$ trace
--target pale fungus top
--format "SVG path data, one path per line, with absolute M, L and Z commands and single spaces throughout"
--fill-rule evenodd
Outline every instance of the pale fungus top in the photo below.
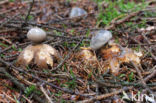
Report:
M 37 27 L 33 27 L 35 28 L 30 29 L 27 34 L 27 38 L 33 42 L 35 43 L 39 43 L 45 40 L 47 35 L 46 36 L 46 32 L 44 30 Z
M 73 7 L 71 11 L 69 17 L 70 15 L 70 18 L 76 17 L 84 15 L 87 15 L 87 13 L 84 9 L 76 7 Z
M 104 30 L 101 30 L 97 31 L 95 36 L 92 37 L 90 44 L 90 48 L 94 50 L 100 49 L 103 45 L 107 43 L 112 37 L 112 33 L 110 31 Z

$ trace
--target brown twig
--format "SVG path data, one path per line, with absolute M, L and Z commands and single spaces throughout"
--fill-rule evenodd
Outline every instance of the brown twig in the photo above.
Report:
M 21 96 L 29 102 L 27 103 L 33 103 L 33 102 L 23 95 Z
M 83 39 L 83 37 L 80 42 L 67 54 L 69 55 L 65 55 L 67 56 L 61 61 L 57 67 L 52 69 L 51 71 L 54 71 L 61 67 L 64 63 L 70 56 L 75 49 L 79 46 Z
M 43 85 L 41 85 L 40 88 L 43 93 L 47 99 L 48 101 L 48 103 L 54 103 L 50 97 L 48 95 L 43 87 Z
M 25 26 L 27 24 L 28 18 L 32 9 L 34 4 L 34 0 L 32 0 L 32 4 L 31 2 L 30 7 L 26 16 L 25 19 L 24 23 L 21 25 L 21 27 Z
M 3 18 L 5 14 L 15 10 L 21 9 L 23 7 L 21 6 L 19 7 L 12 7 L 12 8 L 2 12 L 0 12 L 0 16 L 3 16 Z
M 154 70 L 151 74 L 144 78 L 145 83 L 146 82 L 150 80 L 152 78 L 156 76 L 156 68 L 155 70 L 156 67 L 156 66 L 153 68 Z
M 0 37 L 0 39 L 8 43 L 8 44 L 12 44 L 13 43 L 9 40 L 3 37 Z
M 5 76 L 11 80 L 17 87 L 24 91 L 25 90 L 25 86 L 19 82 L 18 82 L 16 78 L 15 78 L 6 71 L 6 68 L 0 67 L 0 73 L 1 71 L 4 75 L 5 73 Z M 40 103 L 44 103 L 42 99 L 40 98 L 35 94 L 33 96 L 35 100 L 36 100 Z M 7 62 L 7 64 L 8 64 L 8 63 Z
M 11 96 L 7 95 L 4 91 L 3 94 L 4 95 L 6 96 L 4 97 L 12 101 L 9 102 L 13 102 L 16 103 L 15 98 L 14 100 Z
M 46 25 L 42 24 L 38 24 L 34 22 L 27 22 L 27 24 L 34 26 L 36 26 L 50 29 L 58 31 L 63 33 L 66 34 L 73 35 L 69 33 L 64 31 L 65 30 L 62 30 L 58 28 L 53 27 Z M 19 21 L 10 21 L 15 24 L 19 24 L 24 23 L 23 21 L 17 22 Z M 24 29 L 17 26 L 13 25 L 7 25 L 5 26 L 10 26 L 15 27 L 20 29 Z M 25 29 L 26 29 L 26 28 L 25 27 Z M 28 27 L 28 29 L 29 29 L 29 28 Z
M 6 62 L 1 58 L 0 57 L 0 62 L 8 67 L 13 67 L 9 69 L 14 69 L 27 75 L 28 75 L 33 78 L 41 82 L 42 83 L 46 84 L 52 87 L 65 92 L 72 94 L 80 95 L 81 96 L 85 96 L 85 97 L 89 95 L 87 95 L 78 93 L 73 91 L 66 88 L 62 88 L 53 84 L 46 81 L 38 77 L 33 75 L 34 74 L 30 74 L 25 70 L 21 68 L 18 68 L 11 64 L 7 62 Z
M 146 89 L 152 94 L 153 94 L 153 93 L 146 84 L 146 83 L 143 78 L 141 72 L 138 67 L 134 62 L 131 62 L 135 68 L 138 74 L 141 81 L 141 82 Z
M 63 19 L 48 21 L 50 22 L 46 23 L 46 25 L 53 24 L 60 22 L 67 21 L 67 20 L 71 20 L 83 18 L 86 19 L 83 17 L 86 17 L 90 15 L 93 15 L 93 13 L 89 13 L 86 15 L 87 14 L 79 16 L 70 18 L 61 18 Z
M 128 87 L 130 88 L 121 89 L 117 91 L 109 93 L 96 96 L 89 99 L 87 99 L 82 101 L 76 102 L 79 103 L 86 103 L 93 102 L 97 100 L 101 100 L 109 97 L 112 96 L 116 95 L 123 92 L 124 91 L 126 91 L 132 88 L 133 87 Z
M 141 84 L 143 83 L 137 82 L 138 83 L 135 82 L 129 83 L 122 81 L 113 81 L 109 80 L 109 81 L 104 80 L 106 81 L 100 80 L 95 80 L 96 83 L 99 83 L 99 85 L 111 88 L 119 87 L 126 86 L 140 87 L 144 87 L 143 88 L 145 87 Z M 156 86 L 156 83 L 150 83 L 145 85 L 147 85 L 147 86 L 151 87 Z
M 17 30 L 13 28 L 8 28 L 10 29 L 6 29 L 0 30 L 0 33 L 3 33 L 15 31 Z M 0 34 L 0 36 L 1 36 L 1 35 Z
M 2 0 L 4 1 L 0 1 L 0 5 L 2 5 L 9 2 L 9 0 Z
M 144 47 L 151 55 L 151 56 L 156 62 L 156 57 L 155 56 L 148 47 Z M 142 43 L 138 41 L 134 38 L 133 37 L 129 37 L 130 39 L 134 41 L 140 45 L 142 44 Z
M 81 38 L 85 39 L 89 39 L 89 37 L 83 36 L 77 36 L 73 37 L 70 35 L 73 35 L 69 33 L 64 31 L 64 30 L 59 29 L 54 27 L 52 27 L 45 25 L 35 23 L 31 22 L 27 22 L 27 24 L 34 26 L 42 27 L 54 30 L 56 30 L 65 34 L 67 34 L 71 36 L 60 35 L 62 36 L 57 35 L 53 35 L 53 33 L 51 32 L 47 32 L 48 35 L 55 37 L 63 38 L 68 39 L 81 39 Z M 32 27 L 24 27 L 22 28 L 18 25 L 7 24 L 3 26 L 10 27 L 18 29 L 28 30 Z M 17 21 L 10 21 L 16 24 Z M 23 23 L 25 22 L 18 22 L 18 24 Z
M 0 54 L 9 50 L 12 48 L 12 45 L 6 48 L 1 51 L 0 50 Z
M 8 19 L 0 24 L 0 29 L 2 27 L 10 21 L 12 20 L 20 14 L 18 12 L 17 14 L 11 17 L 12 18 L 6 18 Z
M 12 49 L 13 45 L 14 46 L 18 47 L 25 46 L 31 43 L 32 42 L 27 42 L 25 43 L 14 45 L 16 44 L 14 44 L 6 48 L 1 51 L 0 50 L 0 54 L 5 52 L 11 49 Z
M 147 41 L 148 44 L 152 44 L 151 43 L 145 35 L 146 34 L 142 34 L 143 38 Z M 152 52 L 152 47 L 149 48 L 151 48 L 151 52 L 154 59 L 155 58 L 156 61 L 156 57 Z

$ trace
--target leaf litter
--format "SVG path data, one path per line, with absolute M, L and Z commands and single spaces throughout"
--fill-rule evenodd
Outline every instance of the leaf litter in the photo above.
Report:
M 140 77 L 138 76 L 138 72 L 135 67 L 131 62 L 135 63 L 135 64 L 139 69 L 143 78 L 143 81 L 148 80 L 145 85 L 150 88 L 151 91 L 155 92 L 155 77 L 155 48 L 155 31 L 153 25 L 150 27 L 143 29 L 136 27 L 136 29 L 132 28 L 130 24 L 126 24 L 130 19 L 132 24 L 136 25 L 136 22 L 140 22 L 142 21 L 136 18 L 144 18 L 139 16 L 145 16 L 146 11 L 138 12 L 140 15 L 131 15 L 134 16 L 133 20 L 129 17 L 120 21 L 121 24 L 113 24 L 112 23 L 113 27 L 108 27 L 112 32 L 114 41 L 119 43 L 105 44 L 100 50 L 94 51 L 87 48 L 90 43 L 91 37 L 90 33 L 95 30 L 103 28 L 102 24 L 99 25 L 99 28 L 96 27 L 97 19 L 97 13 L 99 13 L 99 9 L 97 3 L 89 0 L 81 0 L 73 1 L 63 0 L 55 1 L 57 0 L 43 1 L 36 1 L 36 2 L 29 16 L 29 20 L 27 25 L 21 30 L 21 24 L 24 23 L 24 16 L 28 13 L 24 12 L 29 8 L 30 1 L 26 1 L 20 2 L 19 1 L 3 3 L 0 9 L 4 15 L 0 17 L 1 23 L 5 22 L 1 29 L 0 36 L 6 39 L 0 39 L 1 46 L 0 55 L 0 66 L 6 68 L 8 73 L 15 77 L 23 85 L 29 89 L 25 90 L 32 90 L 32 94 L 37 94 L 39 98 L 43 98 L 48 101 L 47 96 L 42 95 L 42 91 L 36 85 L 36 89 L 33 91 L 32 84 L 41 85 L 43 82 L 43 88 L 45 88 L 47 95 L 55 102 L 73 102 L 78 101 L 83 102 L 83 100 L 90 102 L 98 101 L 103 102 L 122 101 L 121 97 L 122 93 L 120 89 L 127 91 L 126 93 L 129 93 L 134 90 L 137 94 L 142 89 L 147 88 L 142 86 Z M 41 27 L 48 32 L 48 38 L 45 42 L 54 47 L 59 51 L 63 59 L 61 63 L 54 64 L 54 68 L 61 64 L 61 66 L 54 71 L 44 68 L 41 70 L 37 70 L 35 66 L 28 66 L 26 72 L 28 73 L 20 72 L 15 70 L 8 70 L 6 67 L 14 68 L 7 63 L 14 64 L 21 50 L 28 45 L 31 44 L 26 38 L 26 32 L 33 26 L 37 26 Z M 69 18 L 70 10 L 71 12 L 72 7 L 76 7 L 83 8 L 89 14 L 85 17 L 79 17 Z M 11 97 L 10 101 L 15 102 L 17 97 L 19 99 L 20 92 L 16 90 L 13 96 L 11 91 L 12 90 L 5 86 L 1 86 L 1 92 L 5 93 L 4 92 L 4 88 L 7 88 L 9 97 Z M 68 54 L 75 46 L 81 39 L 83 39 L 81 44 L 68 56 Z M 24 101 L 31 101 L 38 102 L 37 99 L 31 98 L 34 96 L 27 96 Z M 11 20 L 12 15 L 18 14 L 16 13 L 20 13 L 19 15 Z M 9 84 L 12 87 L 20 90 L 19 88 Z M 3 78 L 2 81 L 8 80 L 9 79 Z M 68 91 L 68 93 L 65 89 L 71 90 L 72 92 Z M 146 36 L 142 35 L 143 33 L 147 33 Z M 11 18 L 7 22 L 6 18 Z M 12 45 L 16 45 L 13 50 Z M 68 59 L 64 59 L 67 55 Z M 147 20 L 146 25 L 149 25 Z M 128 88 L 133 85 L 133 88 Z M 21 100 L 22 102 L 24 97 L 23 96 Z M 47 84 L 43 81 L 49 82 Z M 9 44 L 8 41 L 12 41 Z M 27 95 L 26 93 L 21 95 Z M 86 36 L 87 32 L 89 35 Z M 5 101 L 4 97 L 2 100 Z M 128 89 L 126 89 L 125 84 Z M 5 60 L 5 62 L 1 61 Z M 37 77 L 38 79 L 34 79 Z

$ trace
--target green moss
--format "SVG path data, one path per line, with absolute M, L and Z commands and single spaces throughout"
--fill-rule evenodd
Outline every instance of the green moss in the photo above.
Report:
M 97 24 L 101 26 L 106 26 L 110 25 L 111 21 L 115 19 L 121 19 L 128 15 L 128 13 L 133 12 L 134 12 L 144 9 L 148 4 L 145 3 L 144 0 L 141 1 L 141 3 L 138 3 L 138 4 L 134 2 L 131 1 L 125 2 L 125 0 L 121 0 L 113 1 L 113 2 L 110 0 L 94 0 L 98 5 L 99 13 L 97 17 Z M 103 2 L 108 4 L 108 6 L 107 7 L 103 9 L 101 5 L 102 3 Z M 142 27 L 142 24 L 141 25 Z

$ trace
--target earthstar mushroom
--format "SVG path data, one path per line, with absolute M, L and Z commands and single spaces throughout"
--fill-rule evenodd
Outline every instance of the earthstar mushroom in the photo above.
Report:
M 90 62 L 93 61 L 91 62 L 95 61 L 93 62 L 97 61 L 97 57 L 96 56 L 93 52 L 103 47 L 105 43 L 106 44 L 112 37 L 112 33 L 110 31 L 104 30 L 98 30 L 100 31 L 96 31 L 94 36 L 91 38 L 90 47 L 85 48 L 87 47 L 81 47 L 81 52 L 79 54 L 81 58 L 83 58 L 86 62 Z
M 87 13 L 84 9 L 77 7 L 73 7 L 69 15 L 70 18 L 76 17 L 84 15 L 87 15 Z
M 97 34 L 91 38 L 90 47 L 91 49 L 96 50 L 100 49 L 103 45 L 107 43 L 112 37 L 112 33 L 110 31 L 104 30 L 99 30 L 98 32 L 97 30 L 95 34 Z
M 20 66 L 26 67 L 27 66 L 33 62 L 34 60 L 34 65 L 35 63 L 38 67 L 39 68 L 46 68 L 53 67 L 54 63 L 55 60 L 59 60 L 59 55 L 56 49 L 47 44 L 42 44 L 40 43 L 44 41 L 45 39 L 46 41 L 46 32 L 43 30 L 37 27 L 30 29 L 27 34 L 27 38 L 33 42 L 35 44 L 32 44 L 28 46 L 22 51 L 18 57 L 17 61 L 17 65 Z

